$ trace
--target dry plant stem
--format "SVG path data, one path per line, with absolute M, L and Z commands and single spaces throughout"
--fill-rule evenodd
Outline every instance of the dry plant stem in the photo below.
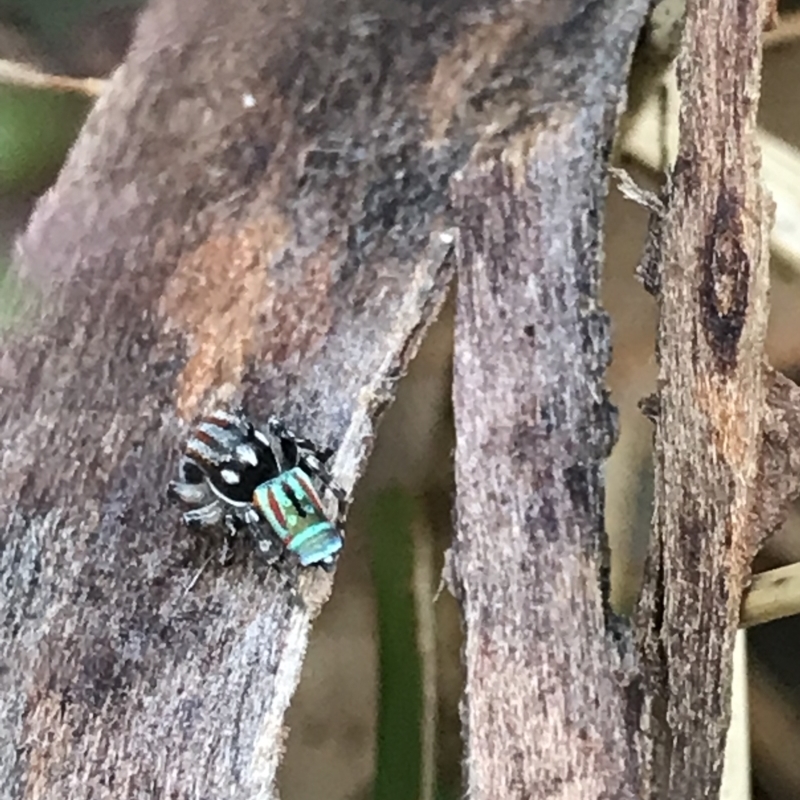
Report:
M 800 562 L 755 575 L 744 599 L 740 620 L 740 624 L 745 627 L 754 626 L 792 615 L 800 614 Z
M 16 85 L 31 88 L 78 92 L 91 96 L 97 96 L 107 87 L 107 81 L 95 78 L 76 78 L 47 74 L 27 65 L 0 58 L 0 84 Z
M 473 800 L 496 798 L 638 798 L 636 761 L 625 724 L 625 640 L 614 633 L 607 602 L 607 561 L 602 526 L 602 466 L 614 439 L 613 414 L 605 393 L 604 374 L 608 361 L 608 318 L 598 305 L 601 229 L 606 190 L 606 162 L 631 50 L 647 4 L 611 1 L 588 4 L 562 29 L 587 47 L 572 57 L 571 69 L 539 83 L 526 106 L 529 112 L 502 136 L 486 139 L 453 187 L 460 228 L 454 386 L 458 531 L 452 554 L 453 582 L 464 609 L 466 681 L 463 709 L 467 795 Z
M 641 739 L 650 779 L 648 798 L 718 796 L 724 742 L 730 711 L 731 662 L 743 591 L 749 578 L 751 561 L 764 535 L 777 523 L 776 511 L 792 490 L 773 475 L 776 462 L 768 436 L 774 410 L 766 404 L 772 374 L 764 375 L 763 350 L 767 319 L 768 229 L 772 210 L 759 181 L 759 158 L 755 142 L 761 56 L 761 35 L 767 8 L 755 1 L 698 0 L 688 5 L 684 42 L 677 69 L 681 91 L 680 146 L 665 202 L 667 210 L 650 245 L 653 257 L 645 267 L 645 283 L 657 291 L 661 310 L 658 340 L 660 372 L 656 419 L 655 541 L 640 610 L 643 718 L 649 720 L 654 740 Z M 788 430 L 781 426 L 777 436 L 787 440 Z
M 10 798 L 271 798 L 283 743 L 283 715 L 298 680 L 310 619 L 330 589 L 330 577 L 310 573 L 300 589 L 306 606 L 296 604 L 275 571 L 258 564 L 241 541 L 229 567 L 212 558 L 191 590 L 184 591 L 221 542 L 183 529 L 163 493 L 175 471 L 188 420 L 217 403 L 243 400 L 256 419 L 278 412 L 296 430 L 338 450 L 333 472 L 351 490 L 374 436 L 374 425 L 445 295 L 452 273 L 447 180 L 471 147 L 468 124 L 450 135 L 436 65 L 456 70 L 464 53 L 452 44 L 471 32 L 478 0 L 405 10 L 373 0 L 284 2 L 158 0 L 143 16 L 131 52 L 97 103 L 55 187 L 39 204 L 17 250 L 15 270 L 38 293 L 38 313 L 0 343 L 0 423 L 2 427 L 0 522 L 3 623 L 0 629 L 0 796 Z M 509 45 L 510 69 L 526 57 Z

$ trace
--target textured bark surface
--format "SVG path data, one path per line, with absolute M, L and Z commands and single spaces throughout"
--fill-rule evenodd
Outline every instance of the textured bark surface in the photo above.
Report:
M 730 707 L 732 656 L 743 592 L 749 580 L 752 560 L 763 538 L 778 525 L 786 501 L 798 491 L 798 410 L 798 389 L 763 365 L 763 348 L 767 323 L 768 245 L 771 205 L 761 186 L 755 137 L 761 62 L 761 32 L 767 18 L 767 4 L 756 0 L 732 3 L 715 0 L 688 2 L 684 42 L 677 69 L 681 92 L 680 149 L 665 198 L 666 213 L 655 228 L 644 270 L 645 285 L 659 297 L 661 313 L 658 340 L 660 364 L 659 391 L 646 405 L 656 423 L 655 540 L 639 614 L 643 681 L 630 694 L 641 706 L 642 754 L 647 790 L 642 797 L 718 797 Z
M 19 246 L 15 269 L 38 302 L 0 345 L 1 464 L 0 795 L 11 798 L 273 798 L 285 709 L 296 685 L 311 619 L 331 589 L 329 576 L 309 573 L 301 586 L 304 604 L 292 603 L 282 580 L 239 545 L 229 566 L 211 559 L 190 591 L 187 587 L 221 541 L 186 531 L 163 497 L 190 420 L 218 403 L 242 401 L 257 419 L 278 412 L 295 429 L 337 449 L 333 474 L 350 491 L 366 458 L 377 420 L 445 293 L 457 259 L 459 272 L 456 372 L 458 516 L 452 581 L 465 609 L 468 683 L 464 709 L 468 790 L 470 797 L 627 798 L 713 797 L 717 790 L 728 704 L 730 652 L 751 557 L 797 487 L 798 389 L 761 366 L 766 304 L 766 205 L 756 179 L 754 135 L 762 12 L 755 1 L 698 0 L 690 5 L 682 61 L 682 151 L 651 247 L 647 285 L 661 294 L 662 385 L 650 411 L 658 420 L 657 538 L 635 638 L 608 610 L 601 471 L 615 427 L 603 384 L 609 331 L 597 298 L 606 155 L 645 0 L 399 2 L 395 0 L 157 0 L 143 17 L 132 52 L 93 112 L 54 190 L 41 201 Z
M 603 388 L 608 324 L 598 306 L 599 221 L 603 210 L 602 158 L 618 85 L 608 46 L 596 45 L 604 58 L 570 74 L 544 116 L 529 115 L 528 124 L 484 160 L 475 156 L 455 185 L 459 228 L 455 384 L 458 535 L 453 554 L 453 581 L 465 609 L 467 686 L 464 704 L 467 778 L 471 797 L 653 798 L 718 797 L 730 699 L 731 659 L 742 596 L 758 544 L 778 525 L 786 502 L 800 490 L 797 450 L 800 438 L 800 390 L 762 364 L 767 314 L 769 204 L 760 187 L 754 135 L 760 72 L 760 33 L 768 13 L 756 2 L 690 2 L 680 65 L 683 99 L 680 155 L 662 205 L 657 203 L 642 278 L 661 301 L 659 393 L 644 405 L 657 424 L 657 479 L 656 532 L 648 579 L 633 630 L 608 611 L 602 516 L 601 466 L 613 439 L 613 425 Z M 598 32 L 613 19 L 613 3 L 593 4 L 580 21 Z M 620 70 L 629 40 L 616 28 Z M 635 32 L 633 7 L 615 21 Z M 591 86 L 601 80 L 606 95 Z
M 447 179 L 470 148 L 469 124 L 460 125 L 463 96 L 447 85 L 454 106 L 442 108 L 436 65 L 457 68 L 455 49 L 482 3 L 281 2 L 157 0 L 143 17 L 131 53 L 96 106 L 53 191 L 41 201 L 19 246 L 15 270 L 40 300 L 34 314 L 2 343 L 0 530 L 2 534 L 3 624 L 0 634 L 0 796 L 7 798 L 237 798 L 270 797 L 283 740 L 282 718 L 299 676 L 310 618 L 330 589 L 329 577 L 311 575 L 303 588 L 308 608 L 294 607 L 276 573 L 253 561 L 243 544 L 229 567 L 211 560 L 190 592 L 185 589 L 220 541 L 188 532 L 163 497 L 191 418 L 221 402 L 242 400 L 256 419 L 278 412 L 297 430 L 338 449 L 333 472 L 350 490 L 373 437 L 375 423 L 451 282 Z
M 466 693 L 462 715 L 466 733 L 466 777 L 469 798 L 638 798 L 636 757 L 625 722 L 626 671 L 633 665 L 629 643 L 608 610 L 607 556 L 602 523 L 602 468 L 614 439 L 614 418 L 603 379 L 610 355 L 608 320 L 599 303 L 602 222 L 606 192 L 606 164 L 629 59 L 647 4 L 611 0 L 589 4 L 569 22 L 569 36 L 588 43 L 558 81 L 533 98 L 525 119 L 502 141 L 487 142 L 453 186 L 460 230 L 454 386 L 458 531 L 452 558 L 455 586 L 465 612 Z
M 190 592 L 185 589 L 220 541 L 188 533 L 163 498 L 191 418 L 221 402 L 242 402 L 257 419 L 275 411 L 300 432 L 338 449 L 333 473 L 350 490 L 373 437 L 374 424 L 443 296 L 452 273 L 450 177 L 480 148 L 526 132 L 569 92 L 577 162 L 599 180 L 595 163 L 610 128 L 630 42 L 642 11 L 622 13 L 624 3 L 338 0 L 154 2 L 142 20 L 131 52 L 91 115 L 55 187 L 38 206 L 16 254 L 16 274 L 38 298 L 35 310 L 2 343 L 0 417 L 3 426 L 0 519 L 4 595 L 0 681 L 0 794 L 9 798 L 270 797 L 282 745 L 282 718 L 298 678 L 309 622 L 330 588 L 329 577 L 312 575 L 302 585 L 306 608 L 291 604 L 281 581 L 240 547 L 229 567 L 211 560 Z M 588 65 L 614 80 L 580 82 Z M 562 225 L 578 234 L 571 208 L 563 205 Z M 583 128 L 581 103 L 591 106 Z

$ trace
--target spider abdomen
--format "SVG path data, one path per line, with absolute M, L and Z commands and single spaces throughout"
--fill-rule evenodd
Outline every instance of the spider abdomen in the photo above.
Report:
M 261 485 L 254 492 L 253 503 L 282 541 L 287 550 L 295 554 L 302 567 L 318 563 L 329 563 L 343 547 L 342 535 L 326 516 L 319 497 L 308 474 L 300 467 L 296 467 Z

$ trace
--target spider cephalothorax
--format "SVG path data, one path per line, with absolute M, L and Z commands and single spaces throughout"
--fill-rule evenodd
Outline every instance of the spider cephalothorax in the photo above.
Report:
M 259 430 L 241 413 L 217 411 L 200 420 L 191 433 L 179 470 L 180 480 L 170 483 L 169 494 L 194 508 L 183 513 L 184 522 L 190 526 L 208 527 L 223 524 L 232 535 L 245 527 L 253 533 L 259 549 L 271 562 L 289 554 L 302 566 L 319 565 L 330 570 L 343 545 L 344 491 L 334 483 L 323 464 L 332 453 L 320 451 L 313 442 L 296 436 L 277 419 L 271 417 L 265 431 Z M 334 495 L 338 506 L 337 519 L 331 520 L 324 511 L 318 487 Z

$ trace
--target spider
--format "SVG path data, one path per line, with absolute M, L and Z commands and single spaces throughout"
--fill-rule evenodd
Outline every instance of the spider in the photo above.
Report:
M 303 567 L 317 565 L 331 571 L 343 544 L 343 525 L 346 507 L 344 490 L 335 483 L 324 466 L 334 451 L 320 451 L 312 441 L 296 436 L 278 418 L 270 418 L 265 432 L 256 428 L 243 413 L 219 410 L 202 418 L 192 431 L 179 467 L 180 480 L 169 483 L 168 495 L 194 508 L 183 513 L 183 521 L 190 527 L 212 527 L 223 524 L 231 536 L 246 528 L 253 534 L 258 550 L 271 564 L 289 555 Z M 316 484 L 336 497 L 338 508 L 335 521 L 326 516 Z

